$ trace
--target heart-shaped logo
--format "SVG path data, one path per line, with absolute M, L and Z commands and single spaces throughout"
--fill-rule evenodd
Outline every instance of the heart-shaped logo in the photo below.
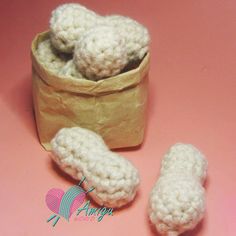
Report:
M 77 186 L 75 186 L 77 189 L 78 187 L 80 191 L 76 193 L 78 193 L 78 196 L 75 192 L 76 196 L 69 202 L 68 199 L 68 195 L 71 195 L 71 191 L 68 191 L 72 189 L 70 189 L 66 192 L 67 198 L 65 201 L 68 203 L 71 203 L 70 205 L 62 206 L 61 205 L 63 198 L 65 195 L 64 191 L 63 190 L 54 188 L 49 190 L 46 195 L 46 203 L 49 209 L 53 212 L 62 216 L 68 220 L 73 213 L 83 204 L 85 197 L 85 192 L 82 190 L 81 192 L 81 188 Z M 65 207 L 69 213 L 68 215 L 64 214 L 63 213 L 61 208 Z M 72 196 L 73 198 L 73 193 Z M 73 189 L 74 190 L 74 186 Z
M 85 180 L 87 178 L 83 177 L 80 181 L 78 185 L 73 186 L 70 188 L 65 192 L 63 190 L 54 188 L 50 189 L 47 193 L 45 199 L 47 205 L 50 210 L 55 213 L 55 214 L 50 217 L 47 221 L 48 222 L 55 218 L 55 220 L 53 224 L 53 226 L 55 226 L 60 218 L 60 216 L 64 217 L 65 219 L 69 221 L 69 219 L 74 212 L 82 205 L 85 199 L 87 193 L 88 193 L 94 190 L 94 187 L 92 187 L 87 191 L 85 192 L 80 186 Z
M 54 218 L 56 217 L 56 219 L 53 225 L 54 227 L 62 215 L 65 219 L 69 221 L 69 219 L 74 212 L 82 205 L 85 199 L 86 194 L 82 188 L 78 186 L 73 186 L 66 192 L 62 191 L 64 190 L 54 188 L 49 190 L 46 195 L 46 196 L 45 200 L 48 207 L 51 211 L 55 213 L 55 214 L 50 217 L 47 221 L 48 222 Z M 57 214 L 61 216 L 55 215 Z
M 64 194 L 64 191 L 60 189 L 53 188 L 51 189 L 47 192 L 45 200 L 48 208 L 53 212 L 57 214 L 59 214 L 59 211 L 61 200 Z

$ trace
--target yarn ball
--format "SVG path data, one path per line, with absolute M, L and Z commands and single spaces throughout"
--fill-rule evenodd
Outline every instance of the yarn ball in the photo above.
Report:
M 59 70 L 65 66 L 65 65 L 69 59 L 69 57 L 62 54 L 58 53 L 52 45 L 49 39 L 41 42 L 38 45 L 36 53 L 37 58 L 41 64 L 43 64 L 47 69 L 48 70 L 54 73 L 58 73 Z
M 128 61 L 137 60 L 141 60 L 148 51 L 149 49 L 150 38 L 148 30 L 142 25 L 136 21 L 128 17 L 126 17 L 118 15 L 113 15 L 109 16 L 106 16 L 104 20 L 107 24 L 112 26 L 116 28 L 124 39 L 125 39 L 125 44 L 128 56 Z
M 92 27 L 100 22 L 100 16 L 85 7 L 79 4 L 71 3 L 69 4 L 64 4 L 59 6 L 54 10 L 52 12 L 50 20 L 50 24 L 51 40 L 55 48 L 62 52 L 68 53 L 72 53 L 74 48 L 75 43 L 84 33 L 86 31 Z
M 150 219 L 155 225 L 159 233 L 166 235 L 170 234 L 174 235 L 178 235 L 188 230 L 192 229 L 200 222 L 204 215 L 205 209 L 205 204 L 204 189 L 198 181 L 190 176 L 182 175 L 168 174 L 170 175 L 162 176 L 160 177 L 151 193 L 150 200 Z
M 88 194 L 100 205 L 103 205 L 107 207 L 117 208 L 126 205 L 134 199 L 140 181 L 137 169 L 126 159 L 115 153 L 111 152 L 105 144 L 102 138 L 97 134 L 89 130 L 78 127 L 74 127 L 72 128 L 63 128 L 58 132 L 51 142 L 52 150 L 54 155 L 52 157 L 54 161 L 58 164 L 61 169 L 75 179 L 80 180 L 83 176 L 86 177 L 87 182 L 83 186 L 87 191 L 90 185 L 95 187 L 94 191 Z
M 90 30 L 82 36 L 76 44 L 74 54 L 74 60 L 76 65 L 81 73 L 87 78 L 95 81 L 109 77 L 119 74 L 128 62 L 126 46 L 125 41 L 122 37 L 117 30 L 110 26 L 100 25 Z

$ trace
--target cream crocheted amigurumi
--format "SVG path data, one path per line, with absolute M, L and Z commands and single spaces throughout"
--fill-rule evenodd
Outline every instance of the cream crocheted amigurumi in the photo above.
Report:
M 80 39 L 76 44 L 74 54 L 74 61 L 77 67 L 82 74 L 86 77 L 91 80 L 97 80 L 116 75 L 124 68 L 128 61 L 127 56 L 125 45 L 125 41 L 119 33 L 113 27 L 109 26 L 100 25 L 94 28 L 93 28 L 83 35 Z
M 51 40 L 55 48 L 62 52 L 67 53 L 73 53 L 74 46 L 77 41 L 84 33 L 86 31 L 92 27 L 100 22 L 100 16 L 83 6 L 79 4 L 72 3 L 70 4 L 65 4 L 61 5 L 51 12 L 52 14 L 50 20 L 50 24 Z
M 149 214 L 151 222 L 155 225 L 157 230 L 161 235 L 176 236 L 188 230 L 192 229 L 200 222 L 204 215 L 205 209 L 205 192 L 202 185 L 206 177 L 207 167 L 207 162 L 203 155 L 194 146 L 187 144 L 176 144 L 170 148 L 169 152 L 165 156 L 162 162 L 161 172 L 160 176 L 151 193 L 149 203 Z
M 42 64 L 50 71 L 54 73 L 56 73 L 64 67 L 68 60 L 68 56 L 67 56 L 56 51 L 53 47 L 49 39 L 39 43 L 37 50 L 37 54 L 36 55 L 41 64 Z
M 142 25 L 136 21 L 128 17 L 126 17 L 118 15 L 110 15 L 112 16 L 107 16 L 103 19 L 107 24 L 112 26 L 116 28 L 116 29 L 121 35 L 125 40 L 125 45 L 128 56 L 128 61 L 139 60 L 141 60 L 148 51 L 149 49 L 150 38 L 148 30 Z
M 150 37 L 147 29 L 136 21 L 130 18 L 118 15 L 114 15 L 103 17 L 90 10 L 85 7 L 75 3 L 71 3 L 61 5 L 52 12 L 50 20 L 50 28 L 51 42 L 56 49 L 63 53 L 74 53 L 74 62 L 78 70 L 85 78 L 95 81 L 113 76 L 119 74 L 127 64 L 136 61 L 140 61 L 149 50 Z M 71 62 L 68 67 L 69 68 L 73 67 Z M 65 67 L 62 73 L 64 73 L 67 67 Z
M 174 145 L 173 145 L 165 155 L 162 161 L 161 172 L 162 176 L 166 174 L 179 172 L 182 173 L 188 173 L 193 175 L 203 184 L 206 178 L 207 172 L 207 165 L 208 165 L 207 161 L 204 156 L 197 148 L 190 144 L 186 144 L 178 143 Z
M 69 78 L 73 77 L 71 78 L 81 79 L 85 79 L 84 77 L 77 68 L 72 58 L 71 60 L 70 60 L 60 69 L 58 73 L 59 75 L 65 77 L 65 78 Z
M 77 127 L 71 128 L 63 128 L 58 132 L 51 142 L 54 161 L 58 164 L 60 168 L 74 178 L 79 180 L 84 176 L 87 181 L 83 186 L 87 191 L 91 185 L 95 187 L 94 191 L 89 194 L 98 204 L 115 208 L 121 207 L 134 199 L 139 183 L 139 177 L 137 169 L 131 164 L 131 162 L 117 154 L 114 153 L 109 150 L 100 136 L 89 130 Z

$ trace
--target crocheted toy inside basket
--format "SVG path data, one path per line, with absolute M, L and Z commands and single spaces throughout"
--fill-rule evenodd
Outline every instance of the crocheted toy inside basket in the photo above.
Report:
M 136 146 L 143 142 L 146 118 L 148 70 L 149 68 L 149 54 L 146 54 L 142 61 L 137 64 L 131 64 L 119 74 L 115 76 L 97 81 L 88 80 L 82 77 L 78 79 L 79 73 L 72 68 L 58 73 L 58 68 L 69 67 L 68 63 L 72 58 L 68 55 L 54 52 L 52 47 L 48 44 L 49 36 L 49 32 L 44 32 L 37 35 L 33 41 L 31 50 L 32 62 L 33 95 L 35 116 L 39 138 L 41 143 L 45 149 L 50 150 L 50 141 L 59 129 L 66 127 L 80 126 L 94 131 L 100 134 L 110 148 L 118 148 Z M 39 52 L 39 48 L 44 42 L 46 50 L 40 56 Z M 43 55 L 44 60 L 39 59 Z

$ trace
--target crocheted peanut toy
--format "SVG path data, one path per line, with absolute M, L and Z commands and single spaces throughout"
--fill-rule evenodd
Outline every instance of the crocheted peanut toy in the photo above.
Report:
M 65 4 L 61 5 L 55 9 L 52 13 L 50 21 L 50 25 L 51 39 L 54 46 L 55 47 L 62 52 L 69 53 L 73 52 L 75 42 L 79 39 L 82 34 L 93 26 L 99 23 L 100 17 L 99 15 L 79 4 L 75 4 L 71 3 L 72 4 Z
M 114 153 L 109 150 L 100 136 L 89 130 L 77 127 L 71 128 L 63 128 L 58 132 L 51 142 L 54 161 L 58 164 L 60 168 L 74 178 L 80 180 L 83 176 L 86 177 L 87 181 L 84 185 L 84 189 L 87 191 L 90 185 L 95 187 L 94 191 L 89 194 L 98 204 L 115 208 L 120 207 L 130 202 L 134 199 L 139 182 L 139 176 L 135 167 L 126 159 Z
M 50 39 L 43 41 L 38 45 L 37 52 L 37 57 L 40 62 L 41 63 L 49 70 L 56 73 L 64 67 L 69 57 L 56 51 L 51 44 Z
M 150 38 L 148 30 L 144 26 L 140 24 L 136 21 L 128 17 L 126 17 L 118 15 L 112 15 L 104 18 L 104 19 L 107 24 L 112 26 L 116 28 L 124 39 L 125 39 L 125 45 L 128 56 L 128 61 L 139 60 L 141 60 L 148 51 L 149 49 Z
M 96 27 L 89 30 L 88 32 L 84 34 L 76 44 L 74 54 L 74 61 L 77 67 L 82 74 L 86 77 L 91 80 L 97 80 L 115 75 L 119 73 L 124 68 L 128 61 L 126 48 L 125 41 L 118 31 L 110 26 L 106 26 L 100 25 Z
M 176 236 L 186 231 L 194 228 L 202 219 L 205 211 L 205 192 L 202 185 L 206 177 L 207 167 L 207 162 L 203 155 L 194 146 L 187 144 L 176 144 L 170 148 L 169 152 L 165 155 L 162 164 L 160 176 L 151 193 L 149 203 L 149 214 L 151 222 L 155 225 L 157 230 L 161 235 Z
M 134 62 L 139 62 L 149 50 L 149 45 L 150 37 L 147 29 L 136 21 L 126 17 L 115 15 L 103 17 L 88 9 L 87 8 L 75 3 L 61 5 L 52 12 L 50 20 L 50 37 L 53 45 L 59 52 L 74 54 L 74 62 L 78 71 L 82 74 L 84 78 L 95 81 L 113 76 L 119 74 L 125 67 L 127 65 Z M 64 68 L 62 72 L 66 75 L 71 73 L 66 71 L 66 68 L 74 68 L 73 63 L 69 63 L 70 66 Z

